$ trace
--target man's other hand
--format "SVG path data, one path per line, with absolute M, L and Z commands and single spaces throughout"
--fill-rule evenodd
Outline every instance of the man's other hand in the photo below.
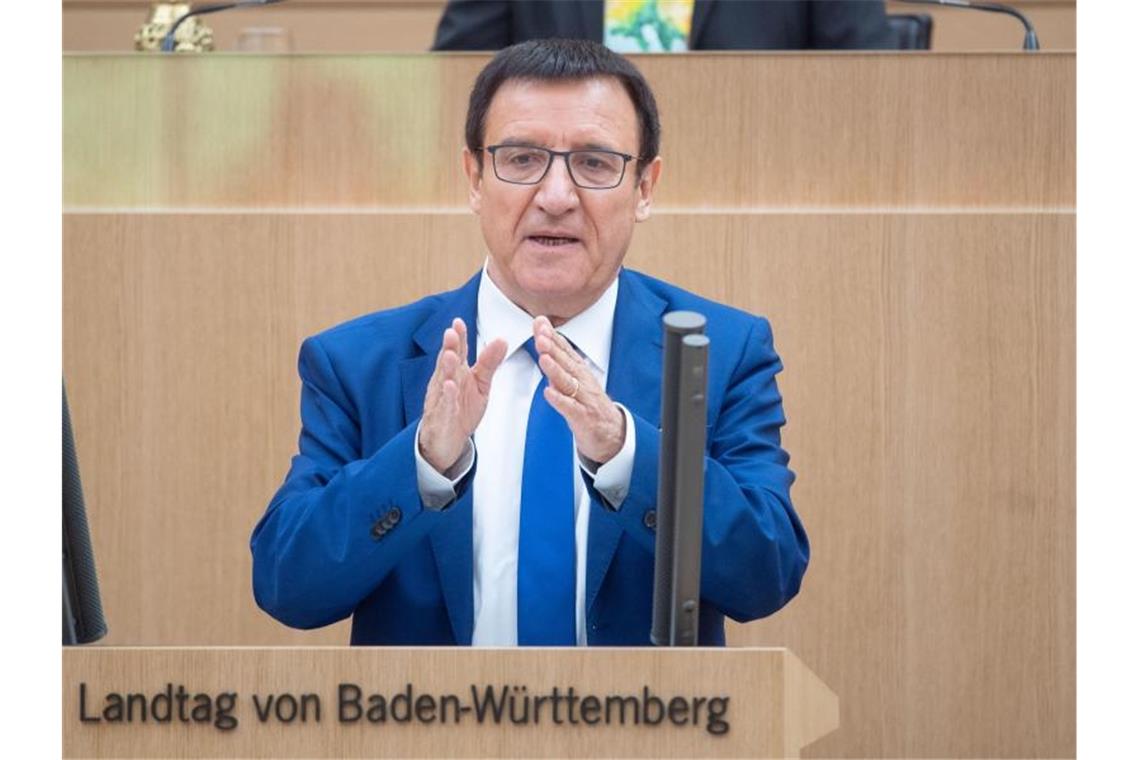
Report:
M 580 356 L 563 336 L 557 333 L 547 317 L 537 317 L 534 322 L 535 346 L 539 354 L 539 366 L 549 380 L 543 396 L 566 420 L 574 436 L 579 453 L 588 459 L 601 464 L 608 462 L 620 451 L 625 440 L 625 416 L 597 381 L 584 358 Z
M 456 318 L 444 334 L 435 369 L 427 387 L 423 416 L 419 433 L 420 453 L 428 463 L 440 473 L 444 473 L 457 462 L 486 409 L 493 375 L 505 357 L 508 346 L 504 340 L 497 339 L 486 345 L 473 366 L 468 366 L 467 328 L 462 319 Z

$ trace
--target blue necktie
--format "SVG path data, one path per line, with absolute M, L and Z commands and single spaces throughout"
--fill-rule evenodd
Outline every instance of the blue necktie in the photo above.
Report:
M 542 397 L 548 382 L 544 374 L 533 396 L 527 424 L 520 506 L 517 596 L 517 622 L 518 644 L 522 646 L 571 646 L 576 644 L 576 597 L 573 438 L 565 419 Z M 538 358 L 533 337 L 523 346 L 537 364 Z

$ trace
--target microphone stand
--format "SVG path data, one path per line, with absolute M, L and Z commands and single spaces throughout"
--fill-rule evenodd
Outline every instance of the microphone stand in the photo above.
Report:
M 1027 17 L 1015 8 L 1003 4 L 987 2 L 975 2 L 971 0 L 899 0 L 902 2 L 914 4 L 937 5 L 945 7 L 966 8 L 1015 16 L 1023 25 L 1025 29 L 1025 35 L 1023 45 L 1023 50 L 1030 51 L 1039 51 L 1039 42 L 1035 29 Z
M 272 4 L 283 0 L 238 0 L 234 2 L 220 3 L 202 6 L 191 10 L 179 18 L 171 27 L 162 40 L 161 47 L 161 52 L 174 52 L 176 45 L 175 34 L 179 27 L 188 19 L 194 16 L 205 15 L 234 8 Z

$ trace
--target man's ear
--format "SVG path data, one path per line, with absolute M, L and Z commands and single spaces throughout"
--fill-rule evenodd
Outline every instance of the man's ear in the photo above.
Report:
M 637 187 L 638 200 L 635 210 L 635 221 L 640 222 L 647 220 L 650 214 L 653 193 L 660 176 L 662 168 L 662 158 L 658 155 L 641 172 Z
M 469 206 L 474 213 L 479 214 L 481 209 L 482 171 L 477 156 L 464 146 L 462 156 L 463 168 L 468 181 Z

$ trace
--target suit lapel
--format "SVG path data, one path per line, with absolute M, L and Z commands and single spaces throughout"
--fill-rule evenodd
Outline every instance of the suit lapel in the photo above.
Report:
M 623 269 L 620 274 L 618 297 L 614 318 L 614 327 L 607 381 L 607 393 L 611 398 L 627 407 L 631 412 L 656 426 L 660 425 L 660 377 L 662 366 L 662 336 L 661 317 L 667 306 L 666 302 L 647 288 L 637 275 Z M 622 530 L 617 520 L 601 506 L 594 508 L 589 520 L 586 581 L 586 612 L 592 608 L 619 542 Z
M 455 640 L 460 645 L 470 644 L 473 630 L 473 605 L 472 488 L 468 486 L 459 500 L 447 509 L 446 519 L 441 519 L 429 535 Z M 413 338 L 422 354 L 403 361 L 400 366 L 406 425 L 422 416 L 426 387 L 433 371 L 444 333 L 456 316 L 462 318 L 468 328 L 468 358 L 471 363 L 475 361 L 476 309 L 480 273 L 476 275 L 461 288 L 446 295 L 439 307 L 417 330 Z

